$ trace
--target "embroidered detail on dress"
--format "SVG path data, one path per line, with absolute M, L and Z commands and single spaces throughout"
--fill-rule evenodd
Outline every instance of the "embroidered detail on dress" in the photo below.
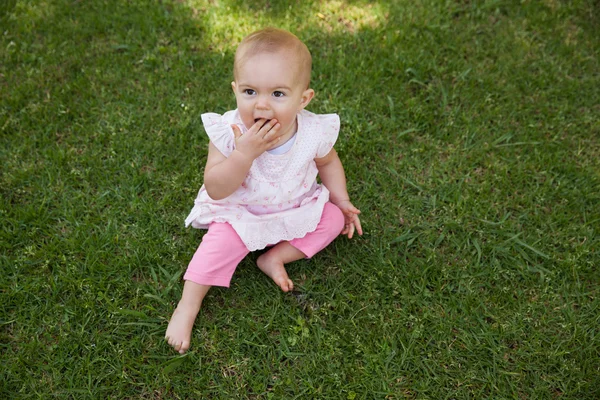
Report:
M 334 114 L 317 115 L 304 110 L 298 114 L 298 128 L 295 145 L 283 155 L 272 155 L 265 152 L 255 160 L 243 183 L 233 194 L 222 200 L 214 200 L 209 197 L 204 186 L 200 190 L 190 213 L 186 219 L 186 226 L 191 225 L 196 228 L 206 229 L 211 222 L 229 222 L 238 234 L 249 250 L 253 251 L 281 241 L 303 237 L 308 233 L 314 231 L 320 220 L 324 205 L 329 199 L 329 191 L 323 186 L 316 183 L 318 170 L 314 161 L 315 156 L 325 156 L 331 149 L 337 138 L 339 130 L 339 117 Z M 217 149 L 227 156 L 231 153 L 236 139 L 230 124 L 238 124 L 244 133 L 245 131 L 236 109 L 221 115 L 210 113 L 201 115 L 208 136 Z

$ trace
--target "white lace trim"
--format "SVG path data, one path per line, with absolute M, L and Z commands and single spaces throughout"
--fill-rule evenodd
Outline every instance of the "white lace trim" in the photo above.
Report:
M 276 213 L 266 214 L 254 214 L 250 212 L 243 206 L 224 204 L 212 204 L 201 202 L 195 205 L 185 222 L 189 226 L 200 229 L 207 229 L 211 222 L 229 222 L 250 251 L 259 250 L 279 242 L 303 237 L 308 233 L 314 231 L 320 221 L 324 205 L 329 199 L 329 191 L 323 186 L 319 186 L 313 196 L 306 198 L 299 204 L 287 210 Z

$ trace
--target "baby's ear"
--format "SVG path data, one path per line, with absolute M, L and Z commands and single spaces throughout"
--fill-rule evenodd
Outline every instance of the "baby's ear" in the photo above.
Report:
M 304 109 L 310 102 L 314 96 L 315 94 L 314 90 L 310 88 L 303 92 L 300 107 L 300 109 Z
M 236 93 L 236 85 L 235 81 L 232 81 L 231 84 L 233 92 Z

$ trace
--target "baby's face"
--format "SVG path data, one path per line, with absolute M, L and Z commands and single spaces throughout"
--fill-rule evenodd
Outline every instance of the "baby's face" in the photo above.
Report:
M 296 117 L 297 113 L 309 103 L 314 93 L 311 89 L 306 89 L 306 83 L 299 80 L 298 65 L 293 56 L 283 52 L 278 53 L 261 53 L 249 58 L 237 69 L 236 80 L 231 83 L 236 97 L 238 110 L 245 126 L 248 130 L 254 125 L 256 121 L 262 118 L 269 120 L 275 119 L 281 124 L 280 133 L 287 139 L 297 130 Z

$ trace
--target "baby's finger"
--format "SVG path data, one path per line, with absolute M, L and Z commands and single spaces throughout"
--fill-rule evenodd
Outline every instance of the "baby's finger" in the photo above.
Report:
M 360 219 L 356 215 L 354 222 L 353 220 L 353 224 L 356 228 L 358 234 L 362 236 L 363 233 L 360 221 Z
M 282 135 L 279 134 L 279 129 L 281 126 L 277 121 L 270 129 L 270 130 L 263 135 L 263 139 L 264 138 L 269 141 L 274 141 L 279 140 L 279 139 Z
M 354 206 L 353 205 L 347 210 L 351 212 L 352 212 L 352 213 L 357 215 L 361 213 L 359 209 L 358 209 Z
M 258 134 L 264 137 L 262 138 L 266 138 L 267 135 L 276 133 L 280 126 L 277 120 L 276 119 L 272 119 L 266 123 L 262 126 Z
M 352 225 L 351 223 L 346 225 L 346 233 L 345 233 L 348 237 L 348 239 L 352 239 L 352 235 L 354 235 L 354 225 Z
M 269 146 L 273 146 L 278 142 L 281 140 L 281 136 L 278 136 L 274 137 L 265 139 L 267 140 L 266 145 Z
M 233 124 L 232 123 L 231 127 L 234 133 L 234 137 L 236 141 L 242 135 L 241 132 L 240 128 L 237 125 Z
M 249 129 L 248 133 L 252 133 L 257 134 L 266 124 L 268 120 L 263 118 L 256 120 L 253 126 Z

